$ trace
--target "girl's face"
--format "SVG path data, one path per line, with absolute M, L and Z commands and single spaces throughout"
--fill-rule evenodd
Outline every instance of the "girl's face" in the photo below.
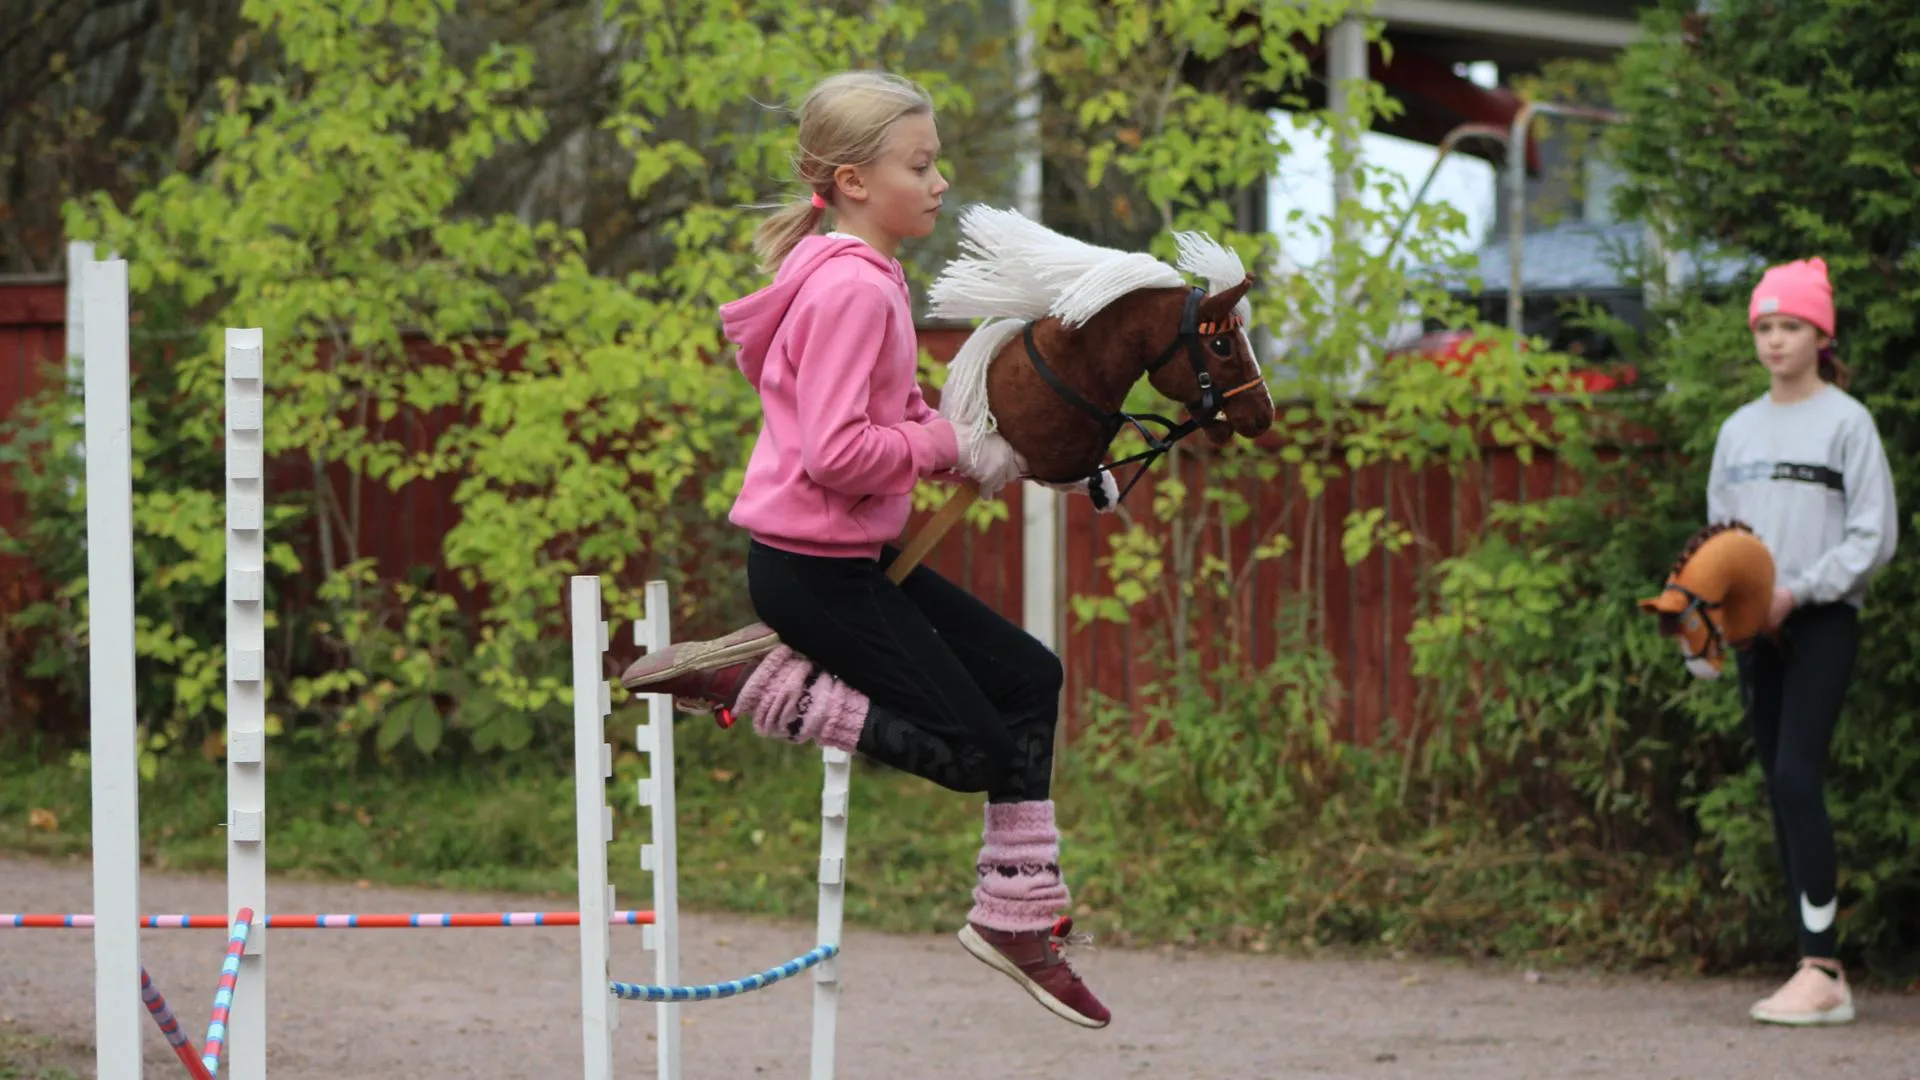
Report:
M 1829 344 L 1827 336 L 1809 322 L 1792 316 L 1774 314 L 1762 316 L 1754 325 L 1753 332 L 1757 357 L 1775 380 L 1786 382 L 1796 382 L 1817 371 L 1819 352 Z
M 941 145 L 932 115 L 916 114 L 896 120 L 879 157 L 865 166 L 840 169 L 836 207 L 867 230 L 881 235 L 863 238 L 896 241 L 930 235 L 937 223 L 944 193 L 950 188 L 937 165 Z

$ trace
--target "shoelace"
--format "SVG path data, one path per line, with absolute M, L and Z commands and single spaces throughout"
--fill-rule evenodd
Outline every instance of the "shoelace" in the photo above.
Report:
M 1049 949 L 1063 964 L 1068 962 L 1066 951 L 1069 946 L 1079 950 L 1094 951 L 1093 937 L 1089 932 L 1072 933 L 1073 921 L 1070 916 L 1062 916 L 1054 925 L 1050 932 Z M 1081 981 L 1078 972 L 1068 963 L 1068 971 L 1076 982 Z
M 723 729 L 731 729 L 738 719 L 732 709 L 717 702 L 699 698 L 676 697 L 672 700 L 675 711 L 693 714 L 711 714 L 719 727 Z

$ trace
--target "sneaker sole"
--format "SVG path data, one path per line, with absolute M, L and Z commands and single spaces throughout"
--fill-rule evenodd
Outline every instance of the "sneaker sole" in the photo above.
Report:
M 1855 1007 L 1849 1002 L 1833 1009 L 1803 1014 L 1774 1013 L 1766 1010 L 1756 1009 L 1750 1011 L 1750 1017 L 1759 1022 L 1790 1026 L 1818 1026 L 1851 1023 L 1855 1018 Z
M 1059 1017 L 1082 1027 L 1097 1029 L 1107 1026 L 1108 1021 L 1095 1021 L 1071 1009 L 1037 984 L 1002 954 L 985 941 L 968 925 L 957 932 L 960 943 L 973 956 L 994 969 L 1016 981 L 1028 994 L 1049 1011 Z
M 716 668 L 769 653 L 782 643 L 776 634 L 769 635 L 718 647 L 687 660 L 635 675 L 636 669 L 643 669 L 649 658 L 645 657 L 631 665 L 621 677 L 622 685 L 628 689 L 636 689 L 692 672 Z

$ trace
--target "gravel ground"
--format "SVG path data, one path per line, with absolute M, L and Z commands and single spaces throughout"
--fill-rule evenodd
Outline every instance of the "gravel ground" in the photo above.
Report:
M 1297 1076 L 1406 1080 L 1606 1077 L 1610 1080 L 1800 1077 L 1920 1080 L 1920 994 L 1857 993 L 1861 1020 L 1848 1028 L 1805 1031 L 1758 1026 L 1744 1019 L 1747 1005 L 1770 988 L 1753 980 L 1660 978 L 1552 972 L 1535 980 L 1504 966 L 1101 950 L 1081 967 L 1116 1015 L 1109 1029 L 1088 1032 L 1053 1018 L 947 937 L 853 932 L 846 938 L 838 1074 L 846 1080 L 950 1077 L 1065 1078 Z M 577 930 L 531 929 L 276 932 L 269 952 L 270 1074 L 279 1080 L 349 1076 L 502 1078 L 578 1076 Z M 0 930 L 0 1046 L 41 1045 L 40 1060 L 91 1077 L 92 957 L 87 931 Z M 737 999 L 680 1006 L 686 1077 L 806 1076 L 811 986 L 805 976 Z M 739 977 L 809 949 L 812 925 L 693 913 L 683 915 L 683 974 L 689 983 Z M 203 1035 L 225 937 L 217 931 L 144 931 L 143 960 L 197 1045 Z M 271 906 L 280 911 L 484 911 L 541 907 L 522 897 L 273 882 Z M 88 866 L 0 857 L 0 911 L 90 911 Z M 221 911 L 222 879 L 146 872 L 141 906 L 146 912 Z M 653 1075 L 655 1006 L 626 1003 L 616 1041 L 616 1075 Z M 635 928 L 614 928 L 615 978 L 650 982 L 652 964 Z M 177 1076 L 180 1068 L 151 1024 L 145 1032 L 149 1076 Z

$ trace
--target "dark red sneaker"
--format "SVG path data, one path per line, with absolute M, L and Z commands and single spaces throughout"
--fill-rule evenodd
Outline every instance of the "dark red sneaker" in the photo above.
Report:
M 645 655 L 628 667 L 621 677 L 622 686 L 637 692 L 673 694 L 677 710 L 698 713 L 720 711 L 728 727 L 742 687 L 767 653 L 781 645 L 778 636 L 763 623 L 756 623 L 712 641 L 674 643 L 665 649 Z
M 1016 932 L 997 931 L 970 922 L 957 934 L 962 945 L 977 958 L 1018 982 L 1032 997 L 1057 1016 L 1087 1028 L 1104 1028 L 1110 1020 L 1110 1013 L 1074 971 L 1065 955 L 1065 946 L 1072 927 L 1072 919 L 1062 917 L 1051 930 Z

